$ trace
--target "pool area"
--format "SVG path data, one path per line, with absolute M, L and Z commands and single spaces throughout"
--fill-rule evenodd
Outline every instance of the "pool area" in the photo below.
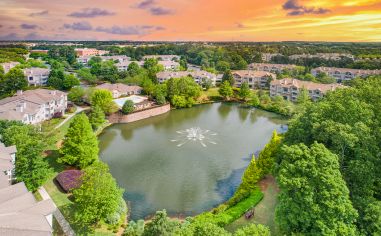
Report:
M 115 99 L 114 100 L 114 101 L 118 106 L 119 107 L 121 108 L 127 100 L 131 100 L 135 104 L 142 102 L 148 99 L 148 98 L 142 96 L 132 95 L 128 97 L 126 97 Z

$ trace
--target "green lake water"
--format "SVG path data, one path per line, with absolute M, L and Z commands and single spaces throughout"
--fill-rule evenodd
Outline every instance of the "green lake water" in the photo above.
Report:
M 125 199 L 131 203 L 131 218 L 135 220 L 149 217 L 158 210 L 165 209 L 172 216 L 185 216 L 197 214 L 203 211 L 208 210 L 230 198 L 239 184 L 243 172 L 250 160 L 251 155 L 261 150 L 269 140 L 274 129 L 280 132 L 284 131 L 283 126 L 288 121 L 281 119 L 278 115 L 253 108 L 245 108 L 237 104 L 216 103 L 212 104 L 202 105 L 187 109 L 173 110 L 166 114 L 136 122 L 128 124 L 117 124 L 106 128 L 99 137 L 101 159 L 109 165 L 112 174 L 120 186 L 126 190 Z

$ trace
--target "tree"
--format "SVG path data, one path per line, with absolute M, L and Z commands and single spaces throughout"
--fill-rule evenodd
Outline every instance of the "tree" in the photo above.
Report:
M 134 76 L 138 75 L 139 74 L 141 69 L 139 65 L 135 62 L 131 62 L 128 66 L 127 70 L 129 75 L 133 77 Z
M 106 121 L 105 115 L 102 109 L 98 106 L 94 106 L 91 108 L 91 112 L 89 117 L 89 121 L 93 129 L 93 130 L 97 130 L 101 125 L 103 125 Z
M 337 155 L 330 152 L 323 144 L 319 144 L 315 142 L 310 148 L 303 144 L 299 144 L 290 146 L 284 145 L 281 149 L 280 157 L 281 161 L 277 170 L 277 178 L 281 191 L 279 198 L 279 203 L 276 210 L 276 219 L 282 231 L 287 234 L 337 235 L 356 235 L 356 228 L 355 223 L 358 215 L 349 198 L 349 192 L 344 180 L 339 170 L 339 163 Z
M 230 65 L 229 62 L 223 61 L 218 61 L 216 67 L 217 70 L 223 72 L 225 72 L 230 69 Z
M 98 159 L 98 153 L 99 151 L 97 138 L 93 132 L 89 120 L 85 114 L 81 113 L 82 114 L 77 115 L 70 124 L 68 131 L 64 139 L 63 145 L 60 151 L 62 155 L 60 161 L 67 164 L 77 166 L 81 168 L 84 168 L 90 165 Z
M 250 224 L 248 225 L 238 229 L 234 234 L 234 236 L 269 236 L 271 235 L 270 231 L 268 227 L 260 224 Z
M 228 81 L 224 81 L 220 86 L 220 87 L 218 91 L 222 97 L 225 97 L 223 98 L 229 100 L 229 99 L 232 95 L 233 97 L 233 89 Z
M 102 109 L 104 113 L 109 114 L 110 114 L 116 111 L 117 109 L 116 105 L 113 100 L 112 94 L 110 91 L 102 89 L 97 89 L 91 94 L 90 101 L 91 105 L 94 106 L 98 106 Z
M 44 148 L 43 138 L 35 131 L 34 127 L 20 124 L 14 124 L 4 130 L 2 134 L 2 140 L 7 146 L 12 145 L 16 145 L 17 150 L 15 167 L 16 173 L 15 171 L 16 178 L 18 182 L 24 182 L 29 191 L 36 191 L 39 187 L 43 185 L 48 178 L 51 173 L 51 171 L 48 165 L 44 160 L 42 155 Z
M 91 84 L 95 84 L 97 79 L 95 75 L 91 74 L 91 72 L 89 68 L 81 68 L 81 69 L 77 71 L 77 76 L 82 80 L 86 81 Z
M 211 79 L 207 79 L 203 78 L 201 84 L 201 85 L 206 91 L 210 89 L 211 88 L 213 84 Z
M 157 211 L 155 215 L 152 220 L 148 223 L 146 224 L 143 236 L 147 236 L 166 235 L 171 235 L 171 233 L 175 231 L 180 225 L 177 221 L 171 221 L 167 216 L 166 210 L 161 210 L 163 211 Z
M 275 157 L 278 153 L 282 138 L 277 134 L 276 130 L 274 130 L 270 141 L 265 146 L 259 154 L 258 159 L 258 165 L 261 170 L 261 177 L 265 176 L 264 175 L 272 173 L 273 168 L 275 163 Z
M 12 95 L 18 90 L 24 90 L 28 87 L 28 83 L 21 69 L 16 68 L 12 68 L 7 74 L 5 74 L 4 78 L 0 83 L 0 84 L 2 88 L 0 88 L 1 93 L 0 96 L 3 96 Z
M 128 114 L 134 111 L 134 105 L 133 101 L 129 100 L 126 100 L 124 104 L 123 103 L 122 112 L 124 114 Z
M 245 171 L 242 177 L 242 181 L 240 187 L 240 188 L 245 190 L 246 191 L 250 191 L 255 189 L 258 181 L 261 177 L 261 170 L 258 165 L 256 159 L 257 158 L 253 155 L 249 165 L 248 166 L 245 170 Z
M 206 235 L 211 236 L 230 236 L 231 234 L 229 233 L 223 228 L 209 222 L 197 221 L 193 223 L 192 223 L 181 231 L 180 235 L 188 236 L 189 235 L 198 236 L 202 236 Z
M 200 96 L 201 92 L 201 88 L 192 78 L 188 77 L 184 77 L 180 78 L 172 78 L 167 81 L 166 82 L 166 86 L 160 89 L 162 92 L 164 88 L 166 88 L 166 93 L 168 98 L 172 105 L 179 108 L 186 107 L 190 107 L 194 104 L 196 99 Z
M 187 101 L 185 97 L 180 95 L 174 95 L 172 99 L 171 100 L 171 104 L 177 108 L 184 108 L 188 106 L 188 105 Z
M 100 161 L 96 161 L 96 162 L 84 169 L 84 173 L 81 179 L 82 183 L 80 187 L 73 190 L 74 201 L 76 204 L 75 219 L 78 224 L 83 227 L 89 226 L 98 223 L 101 219 L 105 220 L 107 216 L 117 212 L 123 195 L 124 190 L 118 187 L 117 183 L 110 173 L 107 165 Z
M 245 82 L 247 81 L 243 82 L 241 86 L 239 91 L 239 95 L 241 98 L 242 99 L 245 101 L 246 101 L 248 97 L 249 97 L 251 92 L 249 86 L 247 82 Z
M 64 78 L 62 85 L 62 89 L 65 90 L 70 90 L 72 87 L 80 85 L 80 83 L 77 77 L 76 77 L 72 74 L 66 74 L 65 73 Z
M 230 70 L 226 70 L 223 75 L 222 79 L 222 83 L 226 81 L 228 81 L 231 86 L 234 86 L 235 82 L 235 80 Z
M 258 95 L 255 93 L 253 93 L 250 98 L 250 102 L 249 100 L 250 105 L 254 106 L 255 107 L 256 107 L 260 105 L 260 101 Z
M 68 94 L 68 99 L 73 102 L 77 104 L 81 104 L 83 103 L 83 99 L 85 95 L 85 91 L 82 87 L 78 86 L 74 87 L 73 87 Z

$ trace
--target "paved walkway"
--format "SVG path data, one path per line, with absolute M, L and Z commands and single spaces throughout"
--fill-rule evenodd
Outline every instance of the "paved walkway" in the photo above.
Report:
M 61 227 L 66 236 L 75 236 L 75 232 L 74 231 L 71 227 L 70 225 L 64 217 L 59 209 L 56 206 L 56 210 L 53 214 L 55 218 Z M 39 188 L 38 191 L 43 199 L 44 200 L 51 199 L 50 195 L 48 193 L 44 187 L 43 186 Z M 53 202 L 55 205 L 54 201 Z
M 76 111 L 73 113 L 67 116 L 64 121 L 63 121 L 53 129 L 57 129 L 59 128 L 69 120 L 75 115 L 85 110 L 87 110 L 91 108 L 89 107 L 83 108 L 78 106 L 74 106 L 76 107 Z

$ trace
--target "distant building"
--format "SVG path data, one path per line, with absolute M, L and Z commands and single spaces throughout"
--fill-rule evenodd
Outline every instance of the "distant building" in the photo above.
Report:
M 111 60 L 120 62 L 129 61 L 131 58 L 124 55 L 116 55 L 112 56 L 97 56 L 100 57 L 102 61 L 104 61 Z M 77 57 L 77 62 L 84 65 L 88 65 L 87 64 L 91 58 L 96 57 L 93 55 L 89 55 L 85 56 L 81 56 Z
M 312 69 L 311 72 L 312 75 L 316 76 L 320 73 L 324 73 L 331 77 L 335 78 L 339 84 L 340 83 L 345 81 L 349 81 L 355 78 L 360 77 L 362 78 L 367 77 L 373 75 L 379 75 L 381 74 L 381 70 L 370 70 L 354 69 L 344 68 L 324 67 L 317 67 L 319 68 Z
M 272 58 L 276 56 L 280 56 L 282 54 L 276 53 L 262 53 L 261 57 L 262 61 L 267 62 L 271 61 Z
M 337 61 L 342 59 L 343 58 L 348 58 L 353 60 L 354 58 L 354 56 L 350 54 L 342 53 L 318 53 L 316 54 L 302 54 L 292 55 L 288 57 L 292 60 L 293 60 L 309 58 L 318 58 L 328 60 L 333 60 Z
M 122 96 L 137 95 L 142 93 L 143 89 L 142 87 L 138 86 L 131 86 L 120 83 L 112 84 L 108 83 L 104 83 L 96 87 L 98 89 L 104 89 L 110 91 L 112 94 L 113 98 L 118 98 Z
M 180 68 L 180 64 L 178 62 L 174 61 L 159 61 L 158 64 L 162 65 L 166 71 L 173 70 L 179 70 Z
M 67 94 L 63 92 L 56 90 L 38 89 L 34 89 L 36 90 L 20 91 L 14 96 L 6 98 L 0 100 L 0 119 L 7 120 L 13 120 L 20 121 L 26 124 L 36 124 L 46 120 L 50 119 L 59 114 L 63 115 L 67 107 Z
M 250 88 L 268 88 L 269 81 L 276 78 L 276 75 L 270 72 L 264 71 L 244 70 L 235 70 L 237 71 L 232 71 L 232 74 L 235 81 L 235 86 L 237 87 L 241 87 L 242 83 L 247 82 Z
M 284 70 L 286 69 L 288 70 L 292 70 L 298 67 L 296 65 L 282 64 L 277 64 L 259 63 L 253 63 L 248 65 L 249 70 L 264 71 L 275 73 L 280 73 Z
M 48 54 L 49 50 L 45 50 L 35 49 L 34 50 L 30 50 L 30 53 L 37 53 L 44 54 Z
M 115 64 L 116 68 L 117 66 L 118 71 L 127 71 L 129 65 L 133 62 L 134 62 L 140 66 L 141 68 L 144 64 L 144 62 L 142 61 L 122 61 Z
M 0 65 L 3 67 L 4 73 L 5 74 L 9 72 L 9 70 L 20 64 L 19 62 L 8 62 L 4 63 L 1 63 Z
M 94 49 L 96 48 L 77 48 L 76 47 L 75 52 L 78 57 L 85 56 L 99 56 L 104 55 L 109 53 L 109 51 Z
M 201 84 L 204 81 L 210 80 L 213 86 L 214 85 L 216 84 L 217 77 L 215 74 L 204 71 L 200 70 L 202 71 L 177 71 L 175 72 L 165 71 L 157 73 L 156 76 L 160 84 L 172 78 L 177 78 L 188 77 L 186 76 L 192 77 L 197 84 Z
M 338 88 L 345 88 L 345 86 L 338 84 L 324 84 L 316 83 L 308 81 L 303 81 L 295 79 L 289 78 L 284 79 L 271 81 L 270 86 L 270 96 L 273 97 L 277 96 L 281 96 L 285 99 L 293 102 L 297 101 L 297 97 L 298 97 L 302 89 L 306 89 L 311 99 L 315 101 L 321 98 L 329 91 L 333 91 Z
M 20 236 L 35 235 L 43 236 L 52 235 L 53 231 L 52 227 L 53 223 L 53 214 L 56 209 L 54 202 L 50 199 L 39 201 L 37 201 L 32 193 L 28 191 L 24 183 L 22 182 L 13 185 L 0 188 L 0 235 L 16 235 Z
M 160 61 L 178 61 L 180 60 L 180 56 L 176 55 L 146 55 L 148 56 L 143 56 L 143 60 L 149 59 L 151 58 L 158 59 Z
M 0 141 L 0 188 L 6 187 L 12 184 L 12 182 L 14 178 L 15 161 L 16 155 L 17 149 L 16 151 L 16 146 L 11 146 L 7 147 L 2 143 Z
M 29 85 L 32 86 L 42 86 L 47 84 L 47 81 L 49 77 L 50 71 L 50 69 L 34 67 L 30 68 L 27 68 L 23 69 L 24 74 Z

